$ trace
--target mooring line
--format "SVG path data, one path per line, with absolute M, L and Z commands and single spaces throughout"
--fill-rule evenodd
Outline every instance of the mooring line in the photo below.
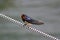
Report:
M 41 31 L 31 27 L 28 27 L 29 29 L 39 33 L 51 38 L 55 40 L 60 40 L 60 39 L 57 38 L 45 33 Z M 12 22 L 20 25 L 20 23 L 23 27 L 24 23 L 22 23 L 9 17 L 3 14 L 0 14 L 0 17 L 2 17 Z

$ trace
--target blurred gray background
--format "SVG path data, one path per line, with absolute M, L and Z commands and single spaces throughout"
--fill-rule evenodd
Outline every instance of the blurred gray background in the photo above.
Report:
M 40 20 L 43 20 L 45 24 L 40 26 L 33 25 L 33 27 L 35 27 L 37 29 L 49 34 L 55 37 L 60 38 L 60 0 L 0 0 L 0 13 L 4 14 L 12 18 L 21 22 L 22 22 L 22 21 L 20 17 L 20 16 L 22 13 L 23 11 L 25 15 L 26 13 L 27 15 L 32 17 L 33 18 Z M 6 19 L 2 19 L 4 18 L 0 17 L 0 40 L 52 40 L 50 38 L 42 36 L 41 34 L 37 33 L 22 27 L 16 24 L 14 24 L 8 20 Z

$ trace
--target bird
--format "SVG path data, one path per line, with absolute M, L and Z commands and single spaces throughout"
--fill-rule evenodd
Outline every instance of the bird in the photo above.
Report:
M 41 25 L 45 23 L 40 20 L 36 20 L 31 17 L 27 16 L 26 14 L 22 14 L 21 17 L 22 21 L 25 23 L 24 26 L 33 24 L 34 25 Z

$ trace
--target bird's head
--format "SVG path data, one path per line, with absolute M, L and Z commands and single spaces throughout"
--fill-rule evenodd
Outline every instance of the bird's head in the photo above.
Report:
M 21 16 L 22 19 L 25 19 L 26 17 L 25 13 L 24 15 L 23 13 Z

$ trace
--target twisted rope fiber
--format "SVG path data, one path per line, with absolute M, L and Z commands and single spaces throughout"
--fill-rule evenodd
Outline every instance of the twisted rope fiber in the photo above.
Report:
M 41 31 L 31 27 L 28 27 L 29 29 L 39 33 L 51 38 L 55 40 L 59 40 L 59 39 L 52 36 Z M 0 17 L 4 17 L 3 18 L 7 19 L 12 22 L 23 26 L 25 24 L 23 23 L 22 23 L 9 17 L 5 15 L 1 14 L 0 13 Z

